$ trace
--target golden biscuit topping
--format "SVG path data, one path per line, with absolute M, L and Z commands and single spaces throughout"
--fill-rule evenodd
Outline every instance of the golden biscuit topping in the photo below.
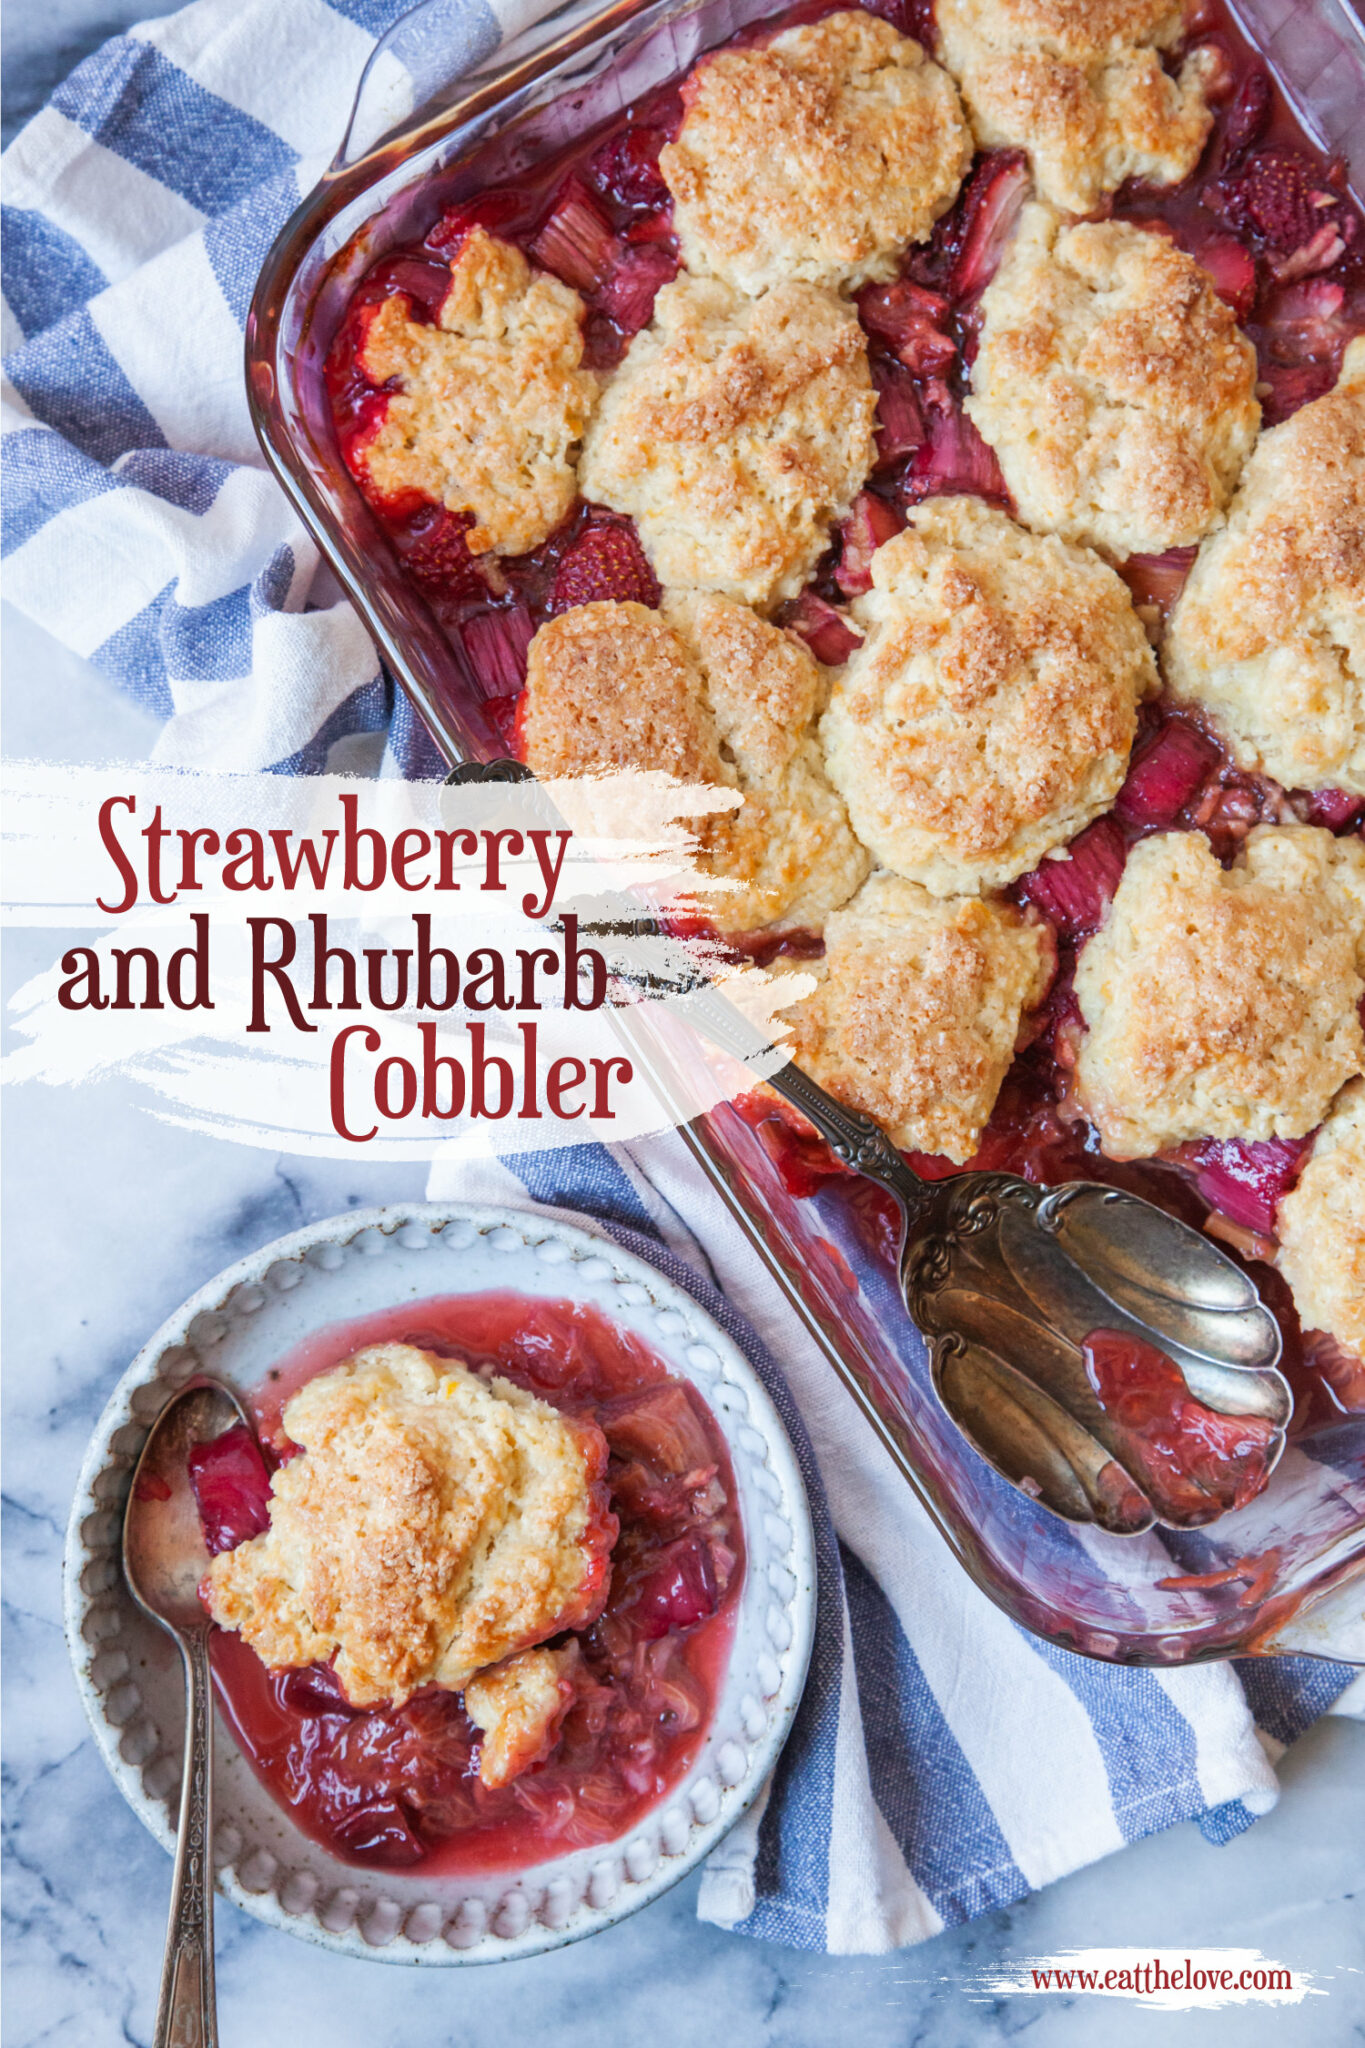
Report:
M 775 924 L 816 926 L 862 882 L 869 862 L 849 829 L 842 804 L 825 777 L 811 727 L 824 699 L 823 673 L 802 643 L 730 599 L 693 592 L 667 594 L 661 615 L 634 603 L 599 602 L 574 609 L 544 624 L 531 644 L 522 727 L 524 758 L 540 777 L 582 775 L 624 768 L 664 770 L 682 780 L 738 788 L 745 798 L 739 810 L 706 819 L 699 834 L 702 870 L 732 885 L 716 896 L 711 912 L 722 929 L 742 930 Z
M 605 393 L 585 443 L 579 478 L 584 497 L 632 515 L 660 583 L 709 588 L 763 607 L 797 594 L 826 544 L 832 524 L 847 513 L 873 461 L 875 397 L 868 365 L 866 338 L 851 307 L 812 285 L 788 282 L 750 300 L 719 281 L 682 276 L 658 292 L 652 326 L 635 337 Z
M 660 153 L 660 170 L 675 198 L 674 219 L 686 267 L 755 293 L 790 279 L 846 288 L 893 276 L 904 244 L 923 240 L 953 199 L 971 161 L 972 143 L 951 79 L 913 42 L 870 14 L 850 10 L 783 32 L 761 46 L 722 51 L 700 62 L 683 88 L 685 115 L 677 140 Z
M 1278 1264 L 1289 1281 L 1302 1327 L 1325 1332 L 1355 1356 L 1365 1362 L 1365 1082 L 1356 1080 L 1343 1090 L 1318 1134 L 1295 1188 L 1281 1201 L 1276 1225 L 1280 1244 Z
M 484 1786 L 499 1789 L 547 1758 L 557 1742 L 562 1721 L 574 1701 L 580 1654 L 576 1640 L 559 1649 L 531 1648 L 473 1677 L 464 1690 L 464 1706 L 471 1720 L 485 1733 L 479 1756 L 479 1777 Z
M 574 457 L 597 399 L 597 378 L 581 368 L 583 304 L 575 292 L 554 277 L 533 271 L 518 250 L 475 227 L 466 235 L 451 263 L 451 283 L 435 325 L 417 322 L 401 293 L 385 299 L 374 312 L 356 360 L 375 384 L 397 381 L 379 426 L 355 454 L 375 494 L 388 498 L 413 491 L 473 520 L 466 539 L 472 552 L 517 555 L 538 546 L 568 513 L 576 493 Z
M 1066 227 L 1049 207 L 1027 205 L 1000 269 L 982 299 L 984 326 L 966 410 L 996 454 L 1021 518 L 1031 527 L 1095 546 L 1117 560 L 1136 552 L 1156 553 L 1200 540 L 1230 496 L 1255 439 L 1259 416 L 1255 352 L 1203 269 L 1163 235 L 1113 221 Z
M 458 1691 L 475 1673 L 552 1634 L 593 1620 L 606 1596 L 615 1521 L 605 1508 L 606 1444 L 595 1424 L 574 1420 L 513 1385 L 401 1344 L 382 1344 L 309 1381 L 284 1409 L 283 1428 L 302 1451 L 274 1473 L 268 1532 L 212 1559 L 208 1602 L 218 1625 L 238 1631 L 271 1669 L 335 1659 L 336 1676 L 353 1705 L 402 1700 L 428 1683 Z
M 1318 1123 L 1337 1090 L 1365 1064 L 1359 1005 L 1365 993 L 1365 845 L 1309 826 L 1262 826 L 1251 832 L 1235 866 L 1224 871 L 1202 833 L 1170 833 L 1134 846 L 1104 925 L 1080 955 L 1074 987 L 1088 1031 L 1077 1064 L 1078 1098 L 1112 1158 L 1142 1157 L 1197 1138 L 1260 1140 L 1303 1135 Z
M 801 965 L 820 982 L 815 993 L 786 1011 L 793 1058 L 844 1103 L 877 1117 L 898 1146 L 964 1161 L 974 1153 L 1015 1050 L 1022 1012 L 1042 999 L 1052 966 L 1043 934 L 1010 905 L 974 899 L 943 900 L 894 875 L 878 872 L 825 926 L 825 958 Z
M 1139 699 L 1157 689 L 1155 663 L 1124 583 L 1092 552 L 1033 535 L 972 497 L 933 500 L 913 511 L 911 525 L 872 557 L 872 591 L 852 607 L 866 638 L 838 676 L 821 729 L 830 777 L 845 798 L 855 830 L 882 862 L 941 896 L 1003 886 L 1070 839 L 1113 801 L 1125 774 Z
M 1177 182 L 1193 171 L 1213 122 L 1205 94 L 1218 69 L 1218 58 L 1208 47 L 1193 50 L 1174 76 L 1161 61 L 1184 38 L 1184 8 L 1171 0 L 938 0 L 936 15 L 942 60 L 957 80 L 981 147 L 1018 147 L 1027 150 L 1039 196 L 1073 215 L 1088 213 L 1130 177 L 1161 186 Z
M 1225 520 L 1207 537 L 1170 621 L 1162 662 L 1173 694 L 1206 705 L 1225 732 L 1238 765 L 1269 774 L 1291 789 L 1337 787 L 1365 795 L 1365 338 L 1351 344 L 1336 389 L 1261 436 Z

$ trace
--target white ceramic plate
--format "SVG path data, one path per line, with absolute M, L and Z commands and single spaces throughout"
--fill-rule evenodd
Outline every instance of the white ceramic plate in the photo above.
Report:
M 737 1483 L 747 1554 L 730 1662 L 711 1725 L 690 1773 L 624 1840 L 566 1854 L 516 1873 L 472 1879 L 362 1870 L 341 1862 L 301 1833 L 258 1781 L 219 1720 L 215 1782 L 219 1890 L 258 1919 L 341 1952 L 436 1965 L 531 1955 L 600 1930 L 654 1899 L 703 1859 L 758 1795 L 786 1738 L 806 1674 L 814 1625 L 815 1569 L 810 1517 L 796 1460 L 771 1401 L 740 1351 L 686 1293 L 611 1242 L 534 1212 L 438 1203 L 352 1212 L 297 1232 L 244 1259 L 197 1292 L 151 1339 L 115 1389 L 86 1455 L 69 1528 L 64 1578 L 68 1643 L 85 1707 L 110 1773 L 136 1813 L 168 1851 L 173 1846 L 183 1733 L 182 1675 L 175 1645 L 135 1608 L 122 1583 L 117 1552 L 129 1475 L 148 1428 L 173 1390 L 202 1368 L 246 1391 L 310 1332 L 396 1304 L 497 1289 L 594 1304 L 615 1323 L 637 1333 L 672 1371 L 697 1385 L 725 1434 Z

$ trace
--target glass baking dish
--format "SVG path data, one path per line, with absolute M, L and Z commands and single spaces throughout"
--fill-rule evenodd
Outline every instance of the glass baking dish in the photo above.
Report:
M 682 1131 L 759 1256 L 823 1350 L 960 1562 L 981 1589 L 1023 1626 L 1061 1646 L 1101 1660 L 1163 1666 L 1242 1654 L 1310 1653 L 1365 1661 L 1365 1415 L 1350 1416 L 1294 1440 L 1261 1497 L 1203 1532 L 1126 1539 L 1067 1524 L 1014 1490 L 960 1435 L 932 1392 L 926 1348 L 906 1316 L 891 1271 L 870 1252 L 836 1183 L 794 1199 L 755 1129 L 727 1103 Z M 339 158 L 282 232 L 264 267 L 247 326 L 247 373 L 253 418 L 266 455 L 449 765 L 494 760 L 506 751 L 471 671 L 408 583 L 337 452 L 323 371 L 328 348 L 358 277 L 385 252 L 422 234 L 439 212 L 492 182 L 521 175 L 686 70 L 699 53 L 776 10 L 770 0 L 616 0 L 595 12 L 561 15 L 531 54 L 502 53 L 494 69 L 471 78 L 443 75 L 464 57 L 454 0 L 428 0 L 394 28 L 371 60 Z M 1231 13 L 1267 58 L 1312 139 L 1365 168 L 1365 31 L 1344 0 L 1235 0 Z M 366 134 L 392 115 L 396 81 L 421 108 L 372 146 Z

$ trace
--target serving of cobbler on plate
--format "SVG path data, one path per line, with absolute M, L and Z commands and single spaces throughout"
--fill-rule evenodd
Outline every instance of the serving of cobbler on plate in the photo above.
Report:
M 438 1297 L 322 1329 L 277 1363 L 253 1398 L 255 1433 L 241 1426 L 190 1451 L 190 1474 L 212 1563 L 200 1594 L 215 1623 L 212 1657 L 219 1698 L 243 1754 L 300 1827 L 334 1853 L 359 1865 L 453 1875 L 511 1868 L 620 1836 L 684 1777 L 706 1732 L 728 1654 L 745 1553 L 726 1441 L 705 1401 L 632 1334 L 586 1304 L 495 1293 Z
M 1298 1427 L 1365 1410 L 1365 1195 L 1359 1106 L 1365 1057 L 1365 231 L 1344 163 L 1314 149 L 1255 52 L 1216 0 L 885 0 L 868 10 L 805 3 L 748 28 L 572 149 L 452 206 L 360 279 L 326 369 L 339 450 L 409 581 L 467 667 L 506 745 L 546 776 L 639 766 L 739 789 L 744 805 L 700 833 L 701 866 L 729 888 L 709 914 L 741 955 L 815 978 L 787 1011 L 795 1054 L 835 1095 L 875 1115 L 928 1177 L 974 1165 L 1128 1185 L 1210 1231 L 1247 1263 L 1282 1324 Z M 844 1181 L 866 1243 L 891 1255 L 888 1218 L 788 1110 L 760 1092 L 737 1105 L 797 1198 Z

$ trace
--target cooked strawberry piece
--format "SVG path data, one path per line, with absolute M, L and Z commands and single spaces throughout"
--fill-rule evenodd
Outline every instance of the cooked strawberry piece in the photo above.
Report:
M 1112 817 L 1102 817 L 1086 828 L 1068 848 L 1069 859 L 1048 859 L 1019 883 L 1019 893 L 1046 917 L 1062 940 L 1078 941 L 1098 929 L 1119 885 L 1126 859 L 1126 847 L 1122 832 Z
M 871 491 L 863 491 L 857 498 L 848 517 L 839 529 L 840 551 L 835 576 L 839 589 L 849 597 L 865 593 L 872 585 L 871 564 L 874 551 L 902 530 L 903 521 L 895 509 Z
M 243 1425 L 236 1425 L 212 1440 L 192 1445 L 187 1458 L 188 1474 L 197 1505 L 205 1542 L 210 1555 L 221 1554 L 264 1532 L 269 1526 L 270 1477 L 254 1434 Z
M 658 291 L 677 274 L 678 264 L 675 250 L 655 241 L 618 249 L 611 267 L 595 296 L 595 305 L 625 336 L 632 336 L 649 323 Z
M 1269 122 L 1272 103 L 1272 85 L 1264 66 L 1256 66 L 1248 72 L 1228 113 L 1223 139 L 1223 163 L 1226 168 L 1260 141 Z
M 386 1868 L 408 1867 L 422 1861 L 428 1852 L 413 1830 L 403 1806 L 395 1799 L 377 1799 L 358 1806 L 335 1823 L 335 1833 L 343 1852 L 364 1863 Z
M 890 467 L 916 451 L 924 442 L 927 433 L 915 388 L 908 374 L 897 367 L 874 365 L 873 375 L 878 394 L 876 437 L 878 469 Z
M 1365 798 L 1339 788 L 1296 794 L 1293 800 L 1295 812 L 1305 823 L 1321 826 L 1335 833 L 1341 833 L 1357 823 L 1365 811 Z
M 1008 492 L 994 452 L 983 439 L 971 421 L 950 400 L 926 407 L 927 436 L 912 458 L 902 487 L 907 502 L 913 504 L 935 495 L 973 493 L 1006 507 L 1009 503 Z
M 671 205 L 671 196 L 658 168 L 659 153 L 667 138 L 661 127 L 634 124 L 609 137 L 594 154 L 587 168 L 588 179 L 602 195 L 629 210 L 663 208 Z
M 1177 1162 L 1194 1171 L 1198 1190 L 1209 1206 L 1244 1228 L 1268 1234 L 1273 1232 L 1279 1203 L 1297 1178 L 1310 1138 L 1255 1141 L 1207 1140 L 1180 1147 L 1175 1155 Z
M 841 612 L 809 588 L 782 608 L 778 615 L 779 623 L 796 633 L 820 662 L 827 666 L 839 666 L 862 644 L 861 637 Z
M 619 256 L 619 244 L 608 222 L 580 178 L 570 176 L 560 188 L 549 216 L 528 247 L 528 253 L 534 260 L 582 293 L 594 293 L 606 280 Z
M 525 685 L 527 652 L 535 630 L 529 611 L 520 602 L 503 609 L 480 612 L 465 621 L 460 630 L 465 649 L 476 677 L 486 698 L 512 697 L 519 693 Z
M 587 603 L 604 601 L 635 602 L 654 609 L 660 601 L 660 588 L 633 527 L 627 523 L 604 523 L 588 526 L 564 556 L 556 573 L 548 609 L 551 617 Z
M 409 253 L 382 259 L 367 275 L 354 303 L 354 310 L 370 317 L 381 302 L 392 297 L 405 298 L 407 317 L 418 324 L 430 324 L 435 321 L 450 289 L 450 269 L 446 262 Z
M 436 594 L 448 597 L 487 596 L 487 588 L 464 538 L 471 520 L 465 514 L 453 514 L 444 507 L 436 507 L 410 524 L 407 537 L 399 539 L 399 549 L 405 568 L 422 585 Z
M 1147 828 L 1163 828 L 1172 825 L 1195 794 L 1219 756 L 1218 748 L 1194 727 L 1173 718 L 1135 758 L 1114 805 L 1117 816 L 1130 825 Z
M 859 317 L 866 331 L 880 341 L 914 374 L 925 377 L 943 374 L 957 355 L 956 342 L 941 329 L 949 310 L 947 300 L 905 277 L 890 283 L 868 287 L 858 298 Z
M 504 189 L 495 189 L 478 195 L 447 210 L 426 238 L 426 246 L 443 254 L 452 254 L 470 230 L 477 226 L 494 235 L 503 234 L 516 224 L 525 211 L 525 201 L 520 194 Z
M 1329 245 L 1321 240 L 1324 230 L 1342 245 L 1333 262 L 1356 240 L 1358 224 L 1349 203 L 1325 181 L 1318 165 L 1302 151 L 1278 146 L 1254 150 L 1205 190 L 1205 201 L 1236 234 L 1254 236 L 1273 257 L 1285 258 L 1316 242 L 1323 250 Z M 1327 267 L 1322 261 L 1315 261 L 1315 268 Z
M 1219 237 L 1203 243 L 1195 250 L 1196 259 L 1211 278 L 1218 293 L 1232 309 L 1240 322 L 1249 315 L 1256 296 L 1256 266 L 1250 252 L 1238 241 Z
M 645 1640 L 656 1640 L 668 1634 L 690 1627 L 714 1614 L 718 1601 L 717 1577 L 709 1546 L 699 1537 L 685 1537 L 666 1550 L 653 1571 L 642 1582 L 632 1608 L 632 1618 Z

